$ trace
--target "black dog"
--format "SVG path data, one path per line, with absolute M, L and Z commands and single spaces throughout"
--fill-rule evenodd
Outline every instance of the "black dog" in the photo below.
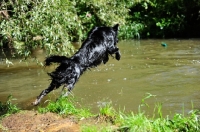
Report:
M 53 73 L 48 73 L 51 77 L 52 81 L 47 89 L 43 90 L 41 93 L 33 103 L 33 105 L 35 105 L 39 104 L 39 103 L 43 97 L 53 90 L 58 88 L 62 85 L 64 84 L 63 91 L 66 87 L 68 91 L 63 95 L 65 96 L 69 95 L 68 94 L 73 88 L 75 84 L 78 80 L 82 73 L 89 68 L 95 67 L 102 63 L 103 61 L 104 65 L 109 59 L 109 55 L 115 54 L 115 58 L 119 61 L 121 56 L 119 50 L 119 49 L 116 45 L 118 41 L 117 37 L 119 24 L 117 24 L 113 27 L 96 27 L 89 32 L 88 37 L 84 42 L 78 52 L 77 52 L 70 58 L 68 58 L 64 56 L 51 56 L 45 59 L 45 65 L 47 66 L 51 65 L 52 62 L 56 63 L 60 63 L 60 64 Z

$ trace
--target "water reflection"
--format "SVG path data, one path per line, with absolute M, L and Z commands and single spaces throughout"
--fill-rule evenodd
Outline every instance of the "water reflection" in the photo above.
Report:
M 186 113 L 192 109 L 192 102 L 196 108 L 199 108 L 199 101 L 200 67 L 200 40 L 141 40 L 139 41 L 123 41 L 119 43 L 119 45 L 122 55 L 121 61 L 117 61 L 111 57 L 109 61 L 106 65 L 102 65 L 83 74 L 73 91 L 75 98 L 80 106 L 89 106 L 93 111 L 97 111 L 99 105 L 104 104 L 111 101 L 116 108 L 125 108 L 126 111 L 138 111 L 138 107 L 141 103 L 142 98 L 144 98 L 146 93 L 150 93 L 156 96 L 146 100 L 146 102 L 149 106 L 149 108 L 144 107 L 150 115 L 154 109 L 155 103 L 160 102 L 163 106 L 162 110 L 164 114 L 168 114 L 177 112 L 182 113 L 183 107 Z M 49 85 L 49 77 L 45 74 L 55 68 L 55 66 L 45 69 L 33 63 L 29 63 L 27 67 L 24 63 L 18 63 L 18 59 L 13 62 L 16 65 L 7 68 L 5 64 L 0 63 L 0 100 L 5 101 L 8 95 L 11 94 L 18 99 L 17 102 L 25 108 L 30 108 L 30 102 L 44 89 Z M 55 99 L 60 94 L 61 88 L 52 93 L 45 99 Z M 161 46 L 162 41 L 169 45 L 166 47 Z M 45 56 L 40 55 L 41 61 Z

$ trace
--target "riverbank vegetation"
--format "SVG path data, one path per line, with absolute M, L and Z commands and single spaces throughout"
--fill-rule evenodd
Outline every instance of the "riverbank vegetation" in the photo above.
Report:
M 177 132 L 181 131 L 188 132 L 200 131 L 200 125 L 198 111 L 193 110 L 188 113 L 185 117 L 183 114 L 174 114 L 174 116 L 170 118 L 169 116 L 163 117 L 162 112 L 162 105 L 156 105 L 154 110 L 153 117 L 146 115 L 142 108 L 144 103 L 142 100 L 142 105 L 140 105 L 137 113 L 130 112 L 130 113 L 119 110 L 118 111 L 113 108 L 111 103 L 107 103 L 99 108 L 99 113 L 91 113 L 89 109 L 85 108 L 77 108 L 76 103 L 74 99 L 66 98 L 61 97 L 55 102 L 50 101 L 47 106 L 43 107 L 39 106 L 38 112 L 43 114 L 49 112 L 55 113 L 65 118 L 72 118 L 81 126 L 81 131 L 86 132 L 105 132 L 118 131 L 122 132 L 129 131 L 137 131 L 148 132 L 146 131 L 155 132 Z M 11 108 L 11 104 L 10 99 L 5 103 L 1 103 L 0 106 L 2 108 L 8 105 L 9 108 L 8 113 L 3 113 L 7 115 L 18 112 L 16 110 L 17 106 L 13 103 Z M 104 127 L 100 127 L 96 122 L 103 122 Z M 90 119 L 90 123 L 85 123 Z M 2 118 L 5 118 L 5 116 L 1 115 Z
M 20 110 L 17 106 L 17 105 L 12 103 L 13 100 L 16 100 L 11 96 L 13 95 L 9 95 L 6 102 L 1 102 L 0 100 L 0 116 L 3 117 L 7 115 L 13 114 L 19 112 Z
M 13 57 L 20 56 L 26 59 L 26 58 L 31 56 L 34 49 L 38 48 L 45 49 L 47 55 L 52 54 L 66 55 L 70 56 L 75 50 L 72 45 L 73 42 L 80 42 L 85 39 L 89 30 L 95 26 L 107 25 L 110 26 L 116 23 L 120 23 L 120 29 L 119 38 L 122 39 L 145 38 L 167 38 L 182 37 L 186 38 L 191 37 L 200 37 L 200 1 L 194 0 L 172 0 L 168 1 L 156 0 L 140 0 L 130 1 L 126 0 L 122 1 L 102 0 L 101 1 L 93 0 L 74 0 L 70 1 L 66 0 L 48 0 L 44 1 L 40 0 L 2 0 L 0 3 L 0 45 L 2 53 L 1 56 L 6 56 L 7 49 L 9 48 L 10 53 Z

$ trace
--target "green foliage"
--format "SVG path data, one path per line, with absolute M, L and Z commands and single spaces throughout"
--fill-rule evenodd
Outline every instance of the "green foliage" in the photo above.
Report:
M 141 33 L 142 37 L 157 37 L 161 38 L 172 37 L 199 37 L 200 21 L 200 17 L 199 13 L 200 7 L 200 1 L 194 0 L 172 0 L 168 1 L 162 0 L 138 0 L 136 4 L 133 5 L 130 9 L 131 9 L 130 16 L 131 16 L 130 21 L 138 23 L 142 23 L 144 26 L 144 28 Z
M 106 105 L 101 107 L 100 108 L 100 115 L 110 117 L 114 117 L 116 113 L 116 112 L 112 106 L 111 107 L 111 103 L 106 103 Z
M 44 113 L 51 112 L 66 116 L 71 115 L 76 115 L 76 116 L 81 118 L 85 117 L 83 118 L 90 117 L 92 115 L 89 111 L 88 109 L 77 109 L 74 104 L 75 103 L 70 102 L 73 100 L 69 100 L 69 99 L 65 97 L 61 97 L 55 102 L 49 102 L 47 106 L 45 108 L 39 107 L 38 111 L 41 113 Z
M 180 114 L 176 114 L 173 118 L 174 119 L 170 120 L 170 126 L 171 128 L 176 130 L 179 131 L 188 131 L 192 132 L 196 131 L 200 131 L 200 126 L 198 116 L 195 112 L 194 110 L 191 114 L 191 116 L 187 118 Z
M 3 116 L 11 114 L 18 112 L 19 112 L 19 109 L 16 105 L 12 104 L 12 101 L 15 100 L 12 96 L 13 95 L 9 95 L 7 101 L 4 103 L 0 102 L 0 115 L 5 115 Z
M 113 107 L 112 108 L 111 103 L 106 103 L 104 106 L 100 107 L 100 112 L 98 116 L 99 120 L 108 121 L 114 124 L 115 122 L 116 115 L 117 113 Z
M 125 7 L 131 5 L 131 3 L 127 1 L 120 1 L 102 0 L 101 1 L 95 0 L 88 0 L 86 1 L 82 0 L 78 0 L 77 2 L 76 0 L 78 15 L 82 18 L 83 22 L 83 25 L 87 25 L 90 26 L 86 28 L 90 28 L 96 26 L 108 25 L 112 25 L 115 23 L 119 23 L 124 24 L 125 22 L 125 20 L 128 15 L 128 9 Z
M 62 54 L 69 55 L 71 49 L 72 51 L 73 49 L 70 43 L 70 39 L 72 39 L 75 35 L 69 35 L 68 30 L 72 28 L 75 30 L 80 27 L 77 20 L 77 25 L 74 21 L 77 19 L 77 15 L 74 12 L 73 3 L 66 1 L 63 2 L 59 0 L 57 1 L 39 1 L 24 0 L 20 1 L 14 1 L 17 3 L 10 3 L 4 1 L 3 8 L 7 10 L 11 9 L 10 17 L 8 20 L 4 19 L 1 22 L 0 29 L 1 27 L 1 35 L 3 39 L 1 41 L 1 45 L 5 45 L 5 44 L 9 45 L 17 50 L 17 54 L 21 56 L 27 57 L 31 55 L 32 50 L 38 47 L 44 49 L 49 53 L 58 53 Z
M 140 112 L 136 114 L 130 113 L 132 114 L 128 115 L 123 113 L 120 113 L 117 119 L 118 124 L 120 124 L 119 131 L 136 131 L 141 132 L 145 131 L 162 132 L 171 132 L 178 131 L 190 132 L 199 131 L 200 129 L 200 123 L 198 119 L 198 115 L 197 114 L 193 112 L 189 117 L 184 117 L 184 116 L 180 114 L 176 114 L 173 118 L 174 119 L 162 118 L 163 117 L 153 119 L 149 118 L 143 113 L 140 113 Z
M 147 94 L 142 100 L 142 102 L 140 106 L 139 105 L 139 110 L 137 114 L 134 114 L 132 111 L 131 114 L 124 114 L 123 112 L 119 112 L 115 122 L 118 124 L 120 124 L 120 126 L 118 130 L 123 132 L 124 131 L 136 131 L 141 132 L 145 131 L 162 132 L 168 132 L 181 131 L 188 132 L 199 131 L 200 127 L 200 123 L 198 117 L 198 111 L 191 111 L 187 117 L 181 114 L 175 114 L 173 118 L 169 119 L 169 117 L 163 118 L 162 111 L 162 104 L 160 103 L 156 104 L 154 109 L 153 118 L 149 118 L 145 113 L 140 111 L 141 106 L 147 106 L 149 105 L 145 103 L 145 100 L 155 96 L 149 93 L 147 93 Z M 158 115 L 158 117 L 155 117 L 155 115 Z
M 128 7 L 133 4 L 133 2 L 123 1 L 101 0 L 103 1 L 91 0 L 71 0 L 73 1 L 65 0 L 48 0 L 44 1 L 40 0 L 20 0 L 9 1 L 3 0 L 0 7 L 0 29 L 0 47 L 5 47 L 14 48 L 13 56 L 18 55 L 22 56 L 26 58 L 30 56 L 33 50 L 38 47 L 46 50 L 47 54 L 69 55 L 75 51 L 71 43 L 74 42 L 81 41 L 85 39 L 89 30 L 95 26 L 99 26 L 106 25 L 110 26 L 116 23 L 125 24 L 126 19 L 128 16 Z M 8 16 L 2 15 L 2 14 L 6 14 Z
M 85 125 L 81 127 L 81 132 L 96 132 L 100 129 L 95 126 L 90 126 L 92 125 L 87 126 Z
M 132 39 L 137 38 L 135 39 L 140 39 L 140 33 L 138 32 L 142 32 L 141 31 L 144 27 L 144 25 L 140 23 L 139 23 L 131 22 L 133 23 L 128 23 L 124 25 L 123 24 L 120 28 L 119 37 L 118 35 L 119 39 L 124 39 L 122 40 L 128 39 Z
M 113 128 L 109 126 L 104 126 L 100 125 L 102 126 L 92 125 L 85 125 L 81 126 L 81 132 L 114 132 Z
M 180 114 L 176 114 L 171 118 L 168 117 L 168 115 L 165 119 L 162 114 L 162 106 L 159 102 L 155 107 L 154 114 L 153 112 L 153 117 L 151 118 L 139 109 L 138 113 L 134 113 L 132 112 L 130 113 L 131 114 L 120 111 L 118 112 L 112 107 L 111 103 L 105 103 L 107 104 L 101 107 L 100 108 L 100 112 L 97 117 L 97 122 L 102 122 L 106 121 L 108 123 L 104 124 L 104 127 L 99 127 L 98 125 L 86 124 L 82 123 L 81 127 L 81 131 L 86 132 L 100 131 L 105 132 L 118 131 L 122 132 L 127 131 L 148 132 L 146 131 L 159 132 L 171 132 L 180 131 L 189 132 L 200 131 L 199 112 L 200 111 L 190 111 L 186 118 L 184 115 Z M 63 115 L 75 115 L 79 117 L 82 121 L 85 118 L 93 116 L 95 116 L 88 111 L 88 110 L 81 109 L 77 109 L 74 104 L 76 103 L 69 99 L 60 97 L 56 102 L 50 102 L 45 108 L 41 108 L 37 109 L 42 113 L 51 112 L 57 113 Z M 142 105 L 148 106 L 145 102 L 145 100 L 151 97 L 156 96 L 149 93 L 147 93 L 147 95 L 142 99 L 142 103 L 139 107 L 144 106 Z M 155 113 L 156 114 L 160 115 L 157 117 L 155 117 Z M 117 126 L 119 127 L 112 127 L 112 125 Z M 88 113 L 86 114 L 81 114 L 83 113 Z
M 145 131 L 162 132 L 176 132 L 174 131 L 193 132 L 200 131 L 199 111 L 195 111 L 195 110 L 189 112 L 189 115 L 185 116 L 181 114 L 176 114 L 171 118 L 168 117 L 168 115 L 165 119 L 162 114 L 162 105 L 159 104 L 154 108 L 158 110 L 158 113 L 159 117 L 155 117 L 151 118 L 143 113 L 145 112 L 138 111 L 138 113 L 134 113 L 132 112 L 129 114 L 119 111 L 118 113 L 111 105 L 111 103 L 107 103 L 106 105 L 101 107 L 97 122 L 101 122 L 106 121 L 107 123 L 102 128 L 102 125 L 97 126 L 97 125 L 82 124 L 81 129 L 81 131 L 86 132 L 91 132 L 95 131 L 106 132 L 117 131 L 121 132 L 128 131 L 147 132 Z M 94 116 L 88 109 L 76 108 L 75 103 L 74 101 L 69 99 L 69 98 L 64 97 L 60 97 L 56 102 L 49 102 L 49 104 L 44 108 L 39 107 L 38 111 L 41 113 L 51 112 L 59 114 L 63 116 L 65 116 L 72 115 L 77 117 L 82 120 L 86 118 L 94 117 Z M 15 104 L 14 106 L 11 102 L 13 99 L 11 95 L 10 95 L 5 103 L 0 103 L 0 109 L 1 115 L 3 114 L 4 116 L 18 112 L 19 110 Z M 142 104 L 146 105 L 145 100 L 155 95 L 148 94 L 146 97 L 142 99 Z M 116 127 L 112 127 L 113 124 Z M 154 116 L 156 113 L 155 112 L 154 110 Z
M 199 13 L 200 7 L 200 1 L 194 0 L 172 0 L 168 1 L 158 0 L 138 0 L 134 1 L 122 0 L 124 1 L 116 0 L 117 1 L 109 0 L 55 0 L 45 0 L 47 1 L 39 0 L 3 0 L 0 4 L 0 48 L 12 48 L 11 52 L 13 56 L 21 56 L 25 58 L 30 57 L 34 49 L 39 48 L 44 49 L 47 55 L 52 54 L 56 54 L 70 56 L 75 50 L 71 43 L 76 42 L 82 42 L 86 37 L 88 32 L 95 26 L 100 26 L 104 25 L 111 26 L 119 22 L 120 26 L 119 39 L 127 39 L 153 37 L 163 38 L 170 37 L 200 37 L 200 17 Z
M 151 131 L 151 121 L 142 113 L 135 114 L 131 113 L 130 115 L 126 115 L 122 113 L 120 113 L 120 115 L 118 119 L 118 121 L 120 125 L 120 126 L 119 130 L 122 131 L 137 131 L 139 132 L 142 131 L 140 132 L 145 131 Z

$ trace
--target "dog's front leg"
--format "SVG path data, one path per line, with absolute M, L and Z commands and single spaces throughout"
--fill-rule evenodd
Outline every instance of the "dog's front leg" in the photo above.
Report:
M 115 55 L 116 60 L 120 60 L 121 56 L 119 49 L 116 45 L 113 51 L 113 55 L 114 53 Z
M 115 47 L 110 48 L 108 51 L 109 54 L 115 54 L 115 58 L 118 60 L 120 60 L 121 56 L 119 49 L 120 48 L 113 46 Z
M 120 60 L 121 56 L 119 49 L 115 54 L 115 56 L 116 60 Z
M 104 58 L 103 59 L 103 63 L 106 64 L 107 63 L 109 59 L 108 54 L 109 56 L 108 52 L 106 52 Z

